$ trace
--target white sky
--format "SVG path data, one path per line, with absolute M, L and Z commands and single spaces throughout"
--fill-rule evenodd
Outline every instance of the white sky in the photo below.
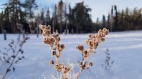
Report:
M 70 2 L 71 6 L 71 7 L 75 7 L 73 6 L 78 2 L 80 2 L 84 1 L 85 5 L 89 5 L 87 6 L 90 7 L 92 9 L 91 13 L 93 22 L 94 21 L 96 21 L 96 18 L 99 17 L 101 21 L 103 13 L 104 15 L 108 15 L 109 11 L 110 12 L 112 4 L 113 5 L 117 5 L 118 10 L 126 9 L 127 7 L 131 9 L 131 10 L 135 8 L 135 7 L 140 8 L 142 8 L 142 0 L 61 0 L 68 5 Z M 43 8 L 45 10 L 48 8 L 50 8 L 51 11 L 56 3 L 57 4 L 60 0 L 36 0 L 36 1 L 39 6 L 39 8 Z M 0 5 L 6 2 L 7 1 L 9 0 L 0 0 Z M 1 5 L 0 7 L 1 8 Z M 1 12 L 1 9 L 0 10 Z

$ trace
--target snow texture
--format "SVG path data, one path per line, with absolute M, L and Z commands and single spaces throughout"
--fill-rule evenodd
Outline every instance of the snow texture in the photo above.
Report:
M 89 61 L 93 61 L 93 66 L 89 69 L 82 72 L 79 78 L 80 79 L 142 79 L 142 31 L 128 31 L 126 32 L 110 32 L 106 37 L 105 42 L 100 43 L 96 51 L 96 53 L 90 56 Z M 6 79 L 51 79 L 52 75 L 57 78 L 59 74 L 54 71 L 49 63 L 50 59 L 54 59 L 55 58 L 51 56 L 51 51 L 49 48 L 49 46 L 42 43 L 42 37 L 40 34 L 38 38 L 37 38 L 35 34 L 33 34 L 29 35 L 30 38 L 23 47 L 25 59 L 21 61 L 14 65 L 16 69 L 15 72 L 11 72 L 7 75 Z M 67 34 L 69 35 L 60 34 L 61 41 L 60 42 L 61 44 L 65 44 L 65 48 L 62 52 L 61 54 L 60 61 L 67 65 L 68 65 L 68 63 L 74 65 L 74 73 L 78 72 L 79 69 L 77 64 L 82 58 L 81 54 L 76 48 L 77 45 L 83 44 L 87 50 L 87 47 L 85 43 L 85 42 L 88 37 L 89 34 Z M 8 43 L 12 40 L 10 39 L 16 39 L 18 36 L 18 34 L 7 34 L 7 40 L 4 40 L 3 35 L 4 34 L 0 34 L 0 50 L 3 51 L 5 47 L 8 47 Z M 100 64 L 104 64 L 105 58 L 106 57 L 105 53 L 106 49 L 109 49 L 109 51 L 111 58 L 114 62 L 114 63 L 109 71 L 106 71 Z M 0 63 L 0 78 L 3 73 L 4 75 L 4 69 L 2 69 L 2 65 Z

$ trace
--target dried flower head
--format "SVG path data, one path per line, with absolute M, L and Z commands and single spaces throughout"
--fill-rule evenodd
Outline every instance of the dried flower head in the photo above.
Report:
M 103 37 L 104 37 L 104 36 L 103 32 L 100 32 L 100 38 Z
M 51 31 L 51 27 L 49 26 L 45 26 L 47 25 L 43 26 L 45 25 L 39 25 L 40 29 L 43 31 L 42 34 L 44 36 L 49 36 Z
M 57 38 L 59 35 L 57 31 L 55 35 L 56 35 Z
M 53 43 L 55 42 L 54 38 L 50 38 L 50 42 L 54 42 Z
M 58 64 L 54 66 L 54 69 L 59 72 L 61 72 L 62 68 L 59 64 Z
M 87 39 L 86 42 L 87 45 L 89 43 L 89 39 Z
M 45 27 L 43 25 L 39 25 L 39 27 L 42 31 Z
M 83 55 L 84 57 L 88 57 L 88 51 L 87 50 L 83 50 L 82 56 Z
M 52 60 L 50 60 L 50 64 L 53 65 L 54 63 L 54 61 Z
M 92 45 L 93 41 L 91 40 L 89 40 L 88 45 Z
M 100 32 L 96 34 L 96 38 L 100 38 L 101 36 Z
M 90 33 L 89 37 L 91 38 L 92 36 Z
M 56 49 L 59 49 L 60 48 L 60 44 L 56 44 Z
M 84 46 L 82 45 L 80 45 L 75 48 L 77 49 L 79 50 L 82 51 L 84 50 Z
M 79 62 L 81 63 L 78 65 L 82 66 L 83 64 L 83 62 Z
M 95 38 L 95 35 L 91 35 L 90 33 L 89 37 L 91 38 Z
M 85 64 L 80 67 L 84 70 L 86 69 L 86 65 Z
M 48 38 L 44 38 L 43 41 L 44 44 L 50 44 L 50 39 Z
M 89 66 L 93 66 L 93 63 L 91 62 L 89 62 Z
M 55 38 L 56 38 L 60 35 L 57 33 L 55 33 L 51 35 Z
M 88 43 L 88 45 L 89 49 L 93 49 L 93 40 L 89 40 Z
M 101 42 L 104 42 L 105 40 L 105 38 L 101 38 Z
M 54 69 L 59 72 L 61 72 L 65 66 L 62 64 L 58 64 L 54 66 Z
M 56 55 L 56 51 L 52 51 L 52 55 L 55 56 Z
M 64 49 L 65 45 L 64 47 L 64 44 L 61 44 L 60 47 L 62 49 Z
M 60 37 L 57 37 L 57 41 L 60 41 Z
M 94 41 L 94 48 L 95 50 L 98 46 L 98 43 L 95 43 Z
M 70 68 L 66 67 L 64 69 L 64 74 L 68 73 L 70 70 Z
M 55 38 L 56 37 L 55 33 L 51 35 L 54 37 Z
M 48 30 L 51 30 L 51 26 L 49 24 L 47 27 Z
M 106 30 L 104 33 L 106 34 L 104 35 L 107 35 L 109 31 L 110 30 Z

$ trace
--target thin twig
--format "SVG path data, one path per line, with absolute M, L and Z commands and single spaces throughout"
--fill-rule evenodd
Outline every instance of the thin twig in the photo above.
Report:
M 27 39 L 25 37 L 21 43 L 22 44 L 18 46 L 20 46 L 19 49 L 16 54 L 14 58 L 13 56 L 13 59 L 11 63 L 5 72 L 5 73 L 2 78 L 3 79 L 4 79 L 9 71 L 9 69 L 13 66 L 14 62 L 20 51 L 21 50 L 24 43 Z

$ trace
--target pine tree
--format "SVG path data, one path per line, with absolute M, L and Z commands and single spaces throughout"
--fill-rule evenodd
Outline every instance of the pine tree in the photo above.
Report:
M 50 14 L 49 7 L 46 14 L 46 25 L 49 25 L 50 23 Z
M 102 27 L 100 28 L 105 28 L 106 26 L 106 19 L 104 14 L 102 17 Z
M 59 28 L 59 33 L 62 33 L 62 29 L 63 29 L 62 25 L 63 15 L 63 4 L 64 4 L 62 0 L 60 0 L 60 2 L 58 4 L 58 10 L 59 22 L 60 23 Z
M 44 11 L 43 9 L 42 9 L 40 17 L 40 24 L 43 24 L 44 26 L 45 22 Z
M 110 31 L 112 31 L 114 21 L 113 12 L 113 5 L 111 9 L 111 10 L 110 23 Z
M 118 28 L 117 24 L 118 20 L 117 7 L 118 6 L 114 5 L 115 13 L 115 30 L 119 30 L 116 28 Z
M 107 21 L 107 28 L 109 28 L 110 24 L 110 14 L 108 12 Z

